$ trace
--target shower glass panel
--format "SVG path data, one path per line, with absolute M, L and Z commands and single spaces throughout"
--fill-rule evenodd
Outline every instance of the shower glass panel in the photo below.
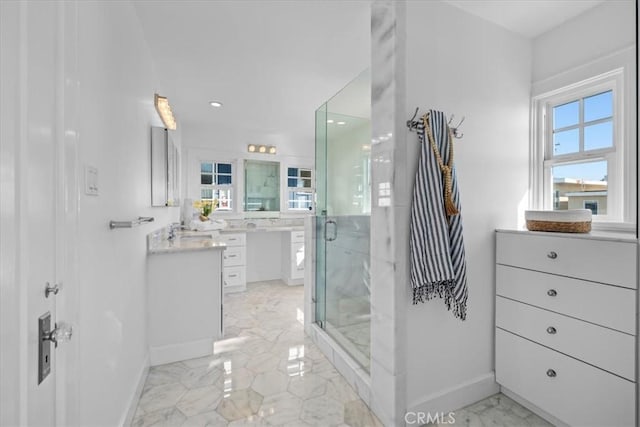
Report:
M 371 187 L 370 189 L 371 97 L 370 71 L 366 70 L 316 111 L 316 189 L 317 195 L 316 218 L 316 322 L 368 372 L 370 363 L 370 289 L 369 284 Z

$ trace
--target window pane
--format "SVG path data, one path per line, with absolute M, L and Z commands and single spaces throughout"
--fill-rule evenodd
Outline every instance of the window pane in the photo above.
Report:
M 213 176 L 209 174 L 201 174 L 201 184 L 205 185 L 209 185 L 213 183 Z
M 298 169 L 296 168 L 288 168 L 288 174 L 287 172 L 288 177 L 297 177 L 298 175 Z
M 212 173 L 213 171 L 213 164 L 211 163 L 207 163 L 203 162 L 202 164 L 201 162 L 201 172 L 204 173 Z
M 217 175 L 217 184 L 222 185 L 232 184 L 232 176 L 230 175 Z
M 303 181 L 303 187 L 307 188 L 311 188 L 311 179 L 305 179 L 301 180 Z
M 608 91 L 600 94 L 584 98 L 584 121 L 587 122 L 613 116 L 613 102 L 612 91 Z
M 579 101 L 575 101 L 573 102 L 554 107 L 553 110 L 553 130 L 569 126 L 576 125 L 579 123 Z
M 297 179 L 293 178 L 288 178 L 287 183 L 288 181 L 287 186 L 290 187 L 296 187 L 297 185 Z
M 311 170 L 302 169 L 300 172 L 300 176 L 306 178 L 310 178 L 311 176 Z
M 213 190 L 211 189 L 201 189 L 201 199 L 204 199 L 209 200 L 213 199 Z
M 231 168 L 232 168 L 231 164 L 227 163 L 217 163 L 217 171 L 218 173 L 231 174 Z
M 312 205 L 312 201 L 313 193 L 309 192 L 289 191 L 288 206 L 289 209 L 307 210 L 311 209 Z
M 553 210 L 581 209 L 589 209 L 593 206 L 593 202 L 597 202 L 597 209 L 599 216 L 607 213 L 607 191 L 608 187 L 607 176 L 607 161 L 598 161 L 596 162 L 590 162 L 566 165 L 556 166 L 552 168 L 553 187 Z
M 221 189 L 215 191 L 215 196 L 218 200 L 218 210 L 232 210 L 232 194 L 231 189 Z
M 612 121 L 605 122 L 590 126 L 586 126 L 584 129 L 584 150 L 592 150 L 602 148 L 613 147 L 613 125 Z
M 554 155 L 559 155 L 577 152 L 579 151 L 579 130 L 577 129 L 570 130 L 554 133 L 553 137 L 554 149 Z

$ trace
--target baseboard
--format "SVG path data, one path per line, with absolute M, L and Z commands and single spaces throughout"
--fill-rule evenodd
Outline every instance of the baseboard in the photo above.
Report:
M 144 359 L 143 364 L 138 376 L 138 380 L 135 388 L 129 400 L 130 402 L 127 412 L 122 415 L 120 426 L 123 427 L 127 427 L 131 426 L 136 412 L 137 408 L 148 374 L 150 366 L 149 358 L 148 356 Z
M 472 404 L 484 399 L 499 392 L 499 386 L 495 381 L 495 374 L 492 372 L 469 381 L 430 395 L 425 396 L 419 400 L 408 405 L 408 412 L 420 413 L 448 413 Z
M 569 425 L 563 422 L 552 415 L 541 409 L 532 403 L 513 392 L 505 387 L 501 386 L 501 392 L 505 395 L 534 413 L 552 424 L 557 427 L 569 427 Z
M 213 354 L 213 346 L 214 340 L 210 338 L 183 343 L 161 346 L 154 346 L 150 347 L 150 365 L 155 366 L 190 359 L 207 356 Z
M 287 277 L 285 281 L 284 279 L 285 283 L 289 286 L 294 286 L 303 285 L 304 283 L 304 278 L 296 278 L 294 279 Z

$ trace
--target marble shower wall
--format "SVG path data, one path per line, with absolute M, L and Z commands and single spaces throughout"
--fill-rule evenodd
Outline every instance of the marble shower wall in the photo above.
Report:
M 371 385 L 371 407 L 385 425 L 401 425 L 406 405 L 406 364 L 402 354 L 407 345 L 404 324 L 406 307 L 409 302 L 407 284 L 407 243 L 405 238 L 409 222 L 410 191 L 405 168 L 401 167 L 406 161 L 406 131 L 401 124 L 405 113 L 406 86 L 404 82 L 405 47 L 404 34 L 406 4 L 402 1 L 377 0 L 372 3 L 371 27 L 372 39 L 371 53 L 372 65 L 372 149 L 371 276 Z

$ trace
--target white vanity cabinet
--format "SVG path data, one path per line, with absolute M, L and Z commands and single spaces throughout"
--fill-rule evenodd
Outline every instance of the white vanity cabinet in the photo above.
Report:
M 594 236 L 506 231 L 498 231 L 496 246 L 496 380 L 506 393 L 545 412 L 540 414 L 569 425 L 582 426 L 636 426 L 636 360 L 637 242 L 632 239 L 599 238 Z
M 238 292 L 246 290 L 246 233 L 230 232 L 221 232 L 219 240 L 226 244 L 227 248 L 224 253 L 223 266 L 223 286 L 225 293 Z
M 181 243 L 179 239 L 174 242 L 166 242 L 162 247 L 149 249 L 147 261 L 148 339 L 152 366 L 210 355 L 215 341 L 221 339 L 223 335 L 222 255 L 224 251 L 224 246 L 211 241 L 200 244 L 192 239 Z
M 304 280 L 305 249 L 304 238 L 305 234 L 303 230 L 293 230 L 284 234 L 286 235 L 283 240 L 282 269 L 282 279 L 289 285 L 298 285 L 303 284 Z

